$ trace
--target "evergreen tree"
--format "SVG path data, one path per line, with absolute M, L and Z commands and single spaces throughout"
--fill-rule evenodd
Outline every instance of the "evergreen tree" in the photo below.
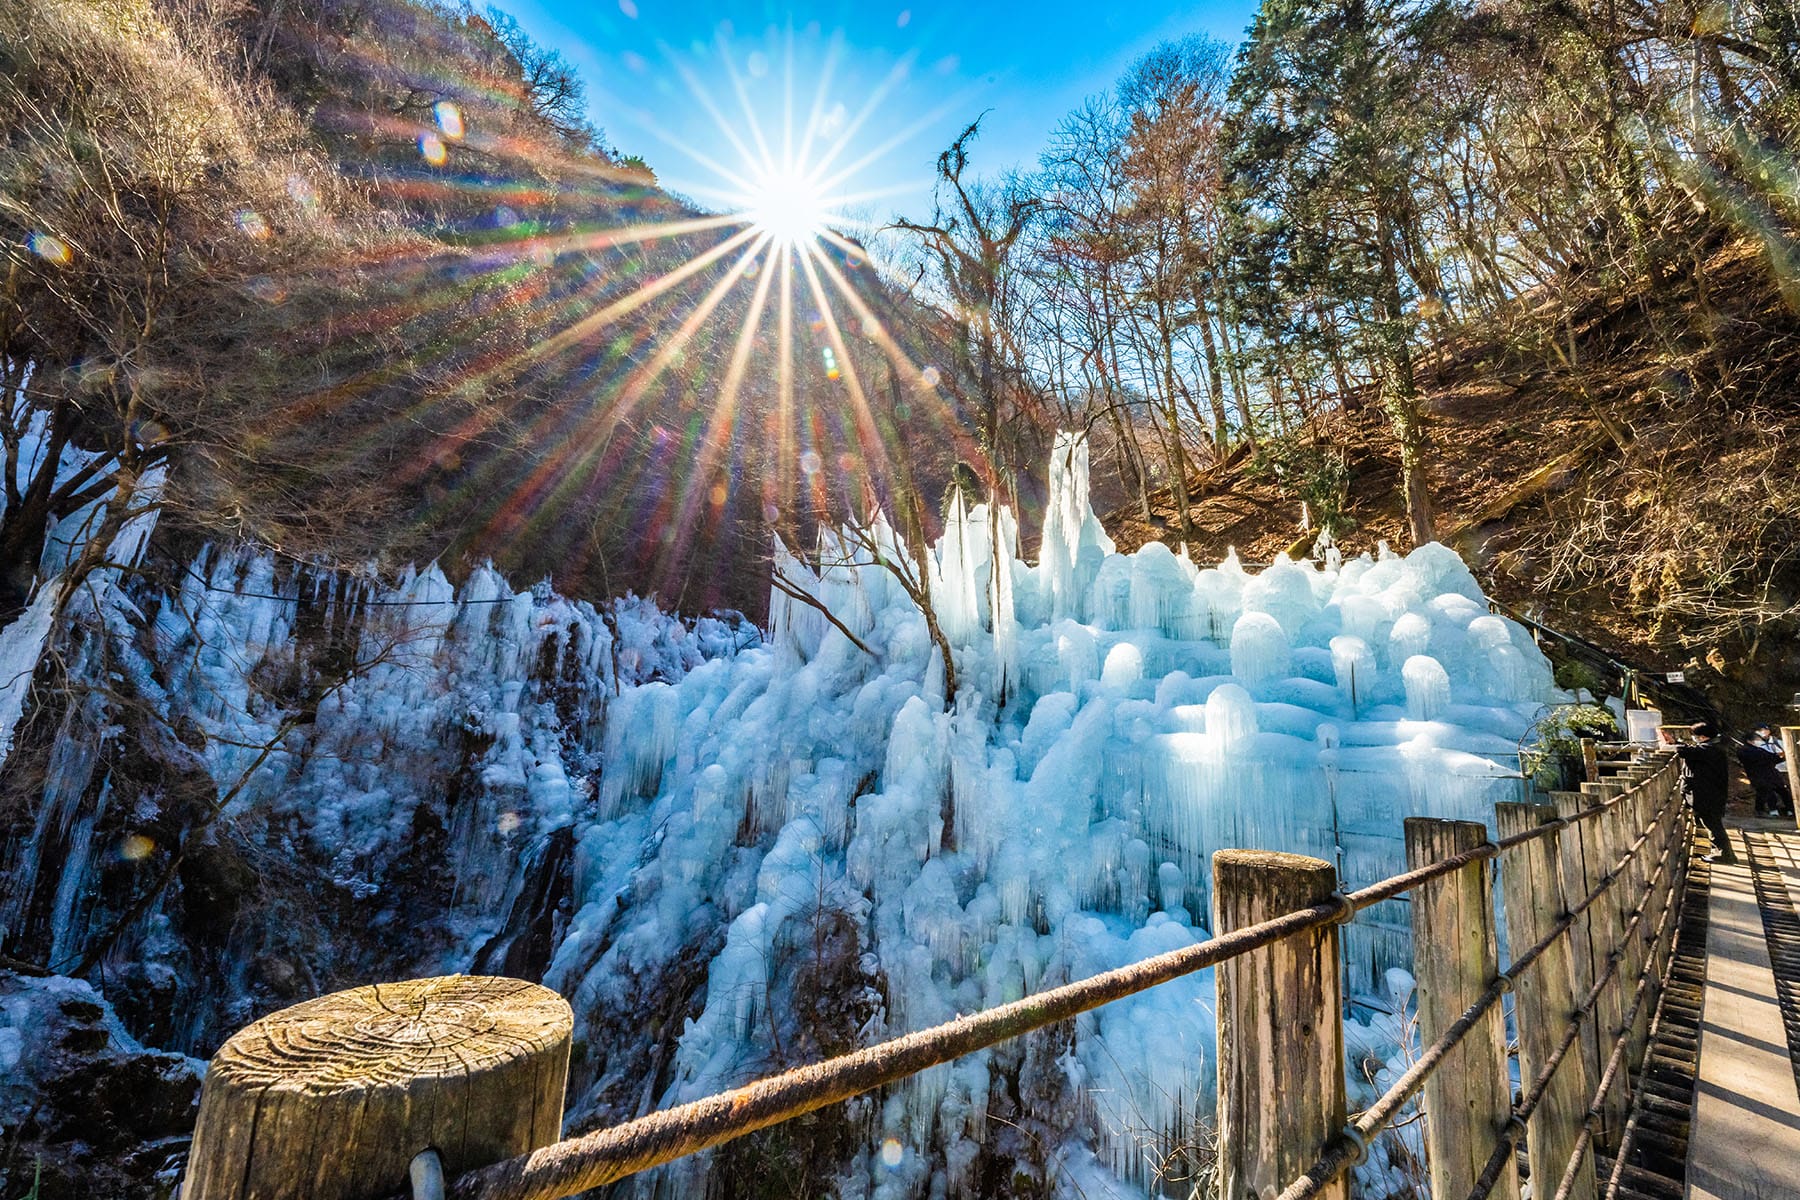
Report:
M 1344 332 L 1373 371 L 1400 451 L 1407 521 L 1415 544 L 1433 539 L 1433 515 L 1429 483 L 1430 443 L 1414 375 L 1420 300 L 1438 304 L 1440 285 L 1425 246 L 1416 198 L 1418 165 L 1433 128 L 1442 120 L 1421 83 L 1433 35 L 1447 18 L 1444 7 L 1383 0 L 1273 0 L 1262 7 L 1241 52 L 1230 92 L 1231 113 L 1226 134 L 1230 235 L 1240 298 L 1260 336 L 1265 372 L 1276 389 L 1283 374 L 1295 388 L 1310 383 L 1299 367 L 1309 352 L 1331 358 Z

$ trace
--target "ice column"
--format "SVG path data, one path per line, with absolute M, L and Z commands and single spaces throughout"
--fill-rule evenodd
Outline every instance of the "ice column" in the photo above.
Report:
M 1243 684 L 1253 686 L 1286 674 L 1290 664 L 1290 645 L 1279 621 L 1271 614 L 1260 612 L 1247 612 L 1239 617 L 1232 630 L 1230 652 L 1233 675 Z

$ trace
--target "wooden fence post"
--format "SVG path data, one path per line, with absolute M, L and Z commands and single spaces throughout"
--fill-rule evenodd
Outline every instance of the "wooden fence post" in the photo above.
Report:
M 1627 995 L 1635 983 L 1629 950 L 1623 943 L 1624 920 L 1635 900 L 1628 902 L 1629 873 L 1625 871 L 1590 909 L 1594 919 L 1590 927 L 1597 973 L 1604 970 L 1610 958 L 1619 958 L 1613 976 L 1596 1005 L 1598 1045 L 1602 1067 L 1610 1056 L 1614 1042 L 1622 1028 Z M 1584 784 L 1581 790 L 1591 804 L 1605 806 L 1605 812 L 1587 823 L 1597 831 L 1592 845 L 1600 852 L 1590 871 L 1590 887 L 1598 886 L 1608 872 L 1615 870 L 1630 838 L 1625 835 L 1624 803 L 1613 803 L 1622 789 L 1613 784 Z M 1597 1139 L 1601 1147 L 1615 1146 L 1627 1112 L 1627 1082 L 1622 1071 L 1602 1101 L 1603 1128 Z
M 379 1200 L 407 1189 L 411 1160 L 422 1150 L 435 1148 L 449 1177 L 551 1144 L 559 1137 L 572 1031 L 572 1010 L 556 992 L 519 979 L 453 976 L 366 986 L 311 1000 L 263 1018 L 233 1036 L 208 1065 L 182 1200 Z
M 1562 1040 L 1580 999 L 1574 979 L 1573 926 L 1551 944 L 1516 983 L 1514 1009 L 1519 1048 L 1521 1090 L 1529 1090 Z M 1558 833 L 1552 833 L 1514 847 L 1499 867 L 1510 949 L 1514 958 L 1543 939 L 1567 913 Z M 1591 1095 L 1583 1065 L 1583 1047 L 1577 1042 L 1560 1062 L 1527 1126 L 1528 1161 L 1534 1181 L 1559 1179 L 1580 1135 Z M 1522 833 L 1555 819 L 1555 807 L 1502 802 L 1496 806 L 1497 831 L 1503 838 Z M 1592 1200 L 1596 1191 L 1592 1166 L 1579 1174 L 1569 1200 Z
M 1588 864 L 1599 856 L 1590 848 L 1596 834 L 1589 820 L 1568 827 L 1558 838 L 1563 886 L 1562 907 L 1572 911 L 1591 890 L 1594 878 Z M 1577 914 L 1571 932 L 1575 995 L 1577 1004 L 1587 996 L 1604 965 L 1604 955 L 1597 954 L 1593 932 L 1593 913 L 1591 907 Z M 1598 1034 L 1600 1005 L 1598 1001 L 1582 1024 L 1579 1051 L 1583 1096 L 1590 1099 L 1602 1073 Z M 1588 798 L 1578 791 L 1558 791 L 1550 793 L 1559 817 L 1570 821 L 1588 808 Z
M 1431 1045 L 1488 987 L 1498 974 L 1491 863 L 1482 859 L 1458 871 L 1423 884 L 1413 892 L 1413 931 L 1421 1045 Z M 1510 1115 L 1511 1093 L 1503 1013 L 1497 1003 L 1426 1081 L 1423 1095 L 1433 1200 L 1465 1200 L 1483 1170 Z M 1408 868 L 1416 869 L 1478 846 L 1489 839 L 1480 823 L 1409 817 L 1404 824 Z M 1520 1193 L 1516 1167 L 1510 1159 L 1491 1195 L 1502 1200 L 1517 1200 Z
M 1218 1037 L 1218 1179 L 1220 1200 L 1264 1200 L 1304 1172 L 1347 1123 L 1338 925 L 1312 929 L 1222 963 L 1216 969 Z M 1336 869 L 1324 861 L 1294 854 L 1232 849 L 1216 851 L 1213 858 L 1214 933 L 1221 934 L 1328 900 L 1337 889 Z M 1342 1176 L 1318 1194 L 1325 1200 L 1348 1200 L 1349 1180 Z
M 1600 778 L 1597 741 L 1592 738 L 1583 738 L 1579 742 L 1583 757 L 1585 782 L 1598 782 Z
M 1629 999 L 1648 965 L 1653 947 L 1648 937 L 1655 929 L 1656 911 L 1650 897 L 1649 879 L 1655 864 L 1654 836 L 1650 836 L 1649 813 L 1646 803 L 1648 792 L 1639 776 L 1632 774 L 1626 778 L 1627 788 L 1619 803 L 1621 830 L 1621 852 L 1628 850 L 1642 833 L 1646 839 L 1632 859 L 1621 882 L 1625 890 L 1621 898 L 1622 921 L 1627 921 L 1642 902 L 1643 912 L 1638 929 L 1626 940 L 1621 996 Z M 1636 1009 L 1625 1064 L 1633 1077 L 1641 1064 L 1657 996 L 1653 990 Z

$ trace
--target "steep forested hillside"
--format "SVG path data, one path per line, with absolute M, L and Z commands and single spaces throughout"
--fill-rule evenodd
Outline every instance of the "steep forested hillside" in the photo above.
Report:
M 1681 670 L 1736 716 L 1769 718 L 1800 686 L 1800 661 L 1792 631 L 1800 606 L 1800 476 L 1792 466 L 1800 425 L 1800 322 L 1784 301 L 1761 248 L 1723 235 L 1689 266 L 1621 297 L 1595 288 L 1539 289 L 1437 349 L 1418 371 L 1422 418 L 1435 454 L 1427 475 L 1437 507 L 1436 537 L 1459 550 L 1492 594 L 1560 629 L 1588 637 L 1646 671 Z M 1400 487 L 1400 461 L 1373 388 L 1279 442 L 1250 447 L 1199 480 L 1193 514 L 1196 558 L 1217 558 L 1234 546 L 1251 561 L 1309 549 L 1323 524 L 1346 551 L 1412 545 Z M 1127 507 L 1108 520 L 1127 546 L 1167 536 L 1174 523 L 1166 492 L 1153 497 L 1154 524 Z

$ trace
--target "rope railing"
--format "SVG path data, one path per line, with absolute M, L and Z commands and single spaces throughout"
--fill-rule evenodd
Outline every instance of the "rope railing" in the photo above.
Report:
M 1303 932 L 1346 919 L 1355 909 L 1337 899 L 1180 949 L 848 1054 L 598 1131 L 463 1175 L 449 1189 L 450 1200 L 554 1200 L 608 1183 L 836 1103 Z
M 1685 879 L 1687 845 L 1671 755 L 1554 796 L 1558 807 L 1497 804 L 1498 839 L 1473 821 L 1406 819 L 1407 871 L 1355 891 L 1342 891 L 1335 866 L 1306 856 L 1222 848 L 1213 858 L 1213 931 L 1206 941 L 596 1132 L 554 1143 L 569 1049 L 569 1006 L 552 992 L 524 984 L 459 977 L 402 984 L 420 993 L 501 984 L 520 1014 L 559 1011 L 560 1034 L 518 1015 L 520 1049 L 495 1049 L 498 1064 L 445 1109 L 463 1113 L 457 1144 L 446 1146 L 433 1103 L 387 1109 L 331 1092 L 368 1163 L 361 1186 L 341 1191 L 312 1189 L 323 1200 L 367 1196 L 371 1174 L 402 1188 L 408 1165 L 432 1180 L 460 1171 L 439 1194 L 458 1200 L 560 1200 L 820 1109 L 1198 971 L 1217 967 L 1217 1165 L 1221 1195 L 1346 1200 L 1350 1171 L 1415 1098 L 1424 1105 L 1432 1200 L 1518 1200 L 1517 1147 L 1524 1140 L 1537 1195 L 1556 1200 L 1594 1200 L 1594 1150 L 1613 1147 L 1630 1070 L 1650 1028 L 1643 1015 L 1660 990 Z M 1412 906 L 1421 1050 L 1363 1113 L 1347 1112 L 1340 927 L 1368 908 L 1405 895 Z M 311 1135 L 309 1121 L 266 1122 L 259 1107 L 267 1047 L 287 1036 L 277 1014 L 239 1033 L 238 1070 L 210 1070 L 183 1193 L 191 1200 L 240 1200 L 252 1161 L 278 1173 Z M 1504 857 L 1498 879 L 1516 952 L 1499 968 L 1493 863 Z M 1512 1093 L 1502 999 L 1513 994 L 1521 1088 Z M 530 1075 L 542 1096 L 516 1096 L 518 1073 L 498 1063 L 516 1052 L 545 1065 Z M 500 1150 L 465 1151 L 476 1111 Z M 418 1020 L 460 1023 L 471 1009 L 460 999 Z M 313 1001 L 376 1004 L 391 1013 L 379 990 Z
M 1515 1105 L 1500 1143 L 1467 1200 L 1485 1200 L 1497 1183 L 1506 1161 L 1515 1151 L 1526 1124 L 1535 1113 L 1564 1057 L 1579 1038 L 1581 1025 L 1592 1012 L 1601 994 L 1616 975 L 1622 955 L 1608 955 L 1608 965 L 1601 978 L 1573 1012 L 1556 1050 Z M 1659 941 L 1674 922 L 1678 923 L 1682 905 L 1680 883 L 1670 890 L 1652 939 Z M 1612 1082 L 1608 1077 L 1603 1086 L 1591 1100 L 1588 1112 L 1594 1114 Z M 1641 901 L 1624 936 L 1641 923 L 1644 908 Z M 1653 976 L 1647 968 L 1639 977 L 1638 992 L 1642 994 Z M 1647 885 L 1652 890 L 1667 866 L 1666 858 Z M 1628 1021 L 1614 1044 L 1622 1044 L 1631 1025 Z M 1661 973 L 1661 980 L 1666 982 L 1672 956 Z M 1634 1015 L 1638 1007 L 1635 1001 L 1631 1011 Z
M 1277 1200 L 1308 1200 L 1360 1159 L 1371 1139 L 1396 1119 L 1401 1109 L 1418 1094 L 1427 1079 L 1503 997 L 1510 993 L 1527 968 L 1574 927 L 1575 918 L 1607 894 L 1650 837 L 1647 829 L 1598 885 L 1556 922 L 1550 933 L 1518 955 L 1439 1038 L 1421 1051 L 1418 1058 L 1353 1124 L 1307 1173 L 1284 1189 Z M 1538 1095 L 1561 1061 L 1561 1054 L 1578 1037 L 1580 1025 L 1614 975 L 1620 957 L 1610 954 L 1606 971 L 1571 1017 L 1562 1050 L 1533 1083 Z M 1621 938 L 1628 938 L 1640 922 L 1646 903 L 1667 865 L 1666 857 L 1657 867 Z M 1532 840 L 1536 832 L 1487 844 L 1459 857 L 1479 861 L 1493 856 L 1486 846 L 1506 847 Z M 1515 1117 L 1528 1120 L 1537 1099 L 1528 1107 L 1514 1112 Z M 1558 820 L 1539 829 L 1561 828 L 1572 822 Z M 1495 1181 L 1490 1180 L 1475 1200 L 1488 1195 Z
M 1388 1126 L 1435 1072 L 1553 946 L 1575 935 L 1581 920 L 1641 868 L 1635 905 L 1603 948 L 1604 964 L 1567 1020 L 1557 1045 L 1499 1128 L 1470 1200 L 1483 1200 L 1493 1193 L 1549 1086 L 1627 960 L 1629 944 L 1649 920 L 1654 896 L 1663 895 L 1661 917 L 1643 939 L 1654 947 L 1665 942 L 1677 904 L 1686 839 L 1677 835 L 1679 807 L 1670 760 L 1612 798 L 1582 797 L 1589 805 L 1510 836 L 1483 842 L 1351 893 L 1333 890 L 1317 901 L 1182 948 L 858 1051 L 556 1144 L 461 1175 L 447 1189 L 452 1200 L 553 1200 L 613 1182 L 869 1091 L 1194 972 L 1252 955 L 1312 931 L 1327 931 L 1335 958 L 1335 928 L 1376 903 L 1431 885 L 1513 849 L 1639 809 L 1650 788 L 1660 800 L 1601 875 L 1533 944 L 1517 954 L 1376 1102 L 1325 1143 L 1313 1166 L 1289 1180 L 1280 1200 L 1307 1200 L 1324 1192 L 1366 1154 L 1369 1141 Z M 1656 988 L 1659 953 L 1649 953 L 1630 1002 L 1604 1032 L 1614 1034 L 1604 1072 L 1556 1197 L 1567 1200 L 1629 1051 L 1637 1015 Z M 1660 852 L 1652 870 L 1637 861 L 1654 841 Z

